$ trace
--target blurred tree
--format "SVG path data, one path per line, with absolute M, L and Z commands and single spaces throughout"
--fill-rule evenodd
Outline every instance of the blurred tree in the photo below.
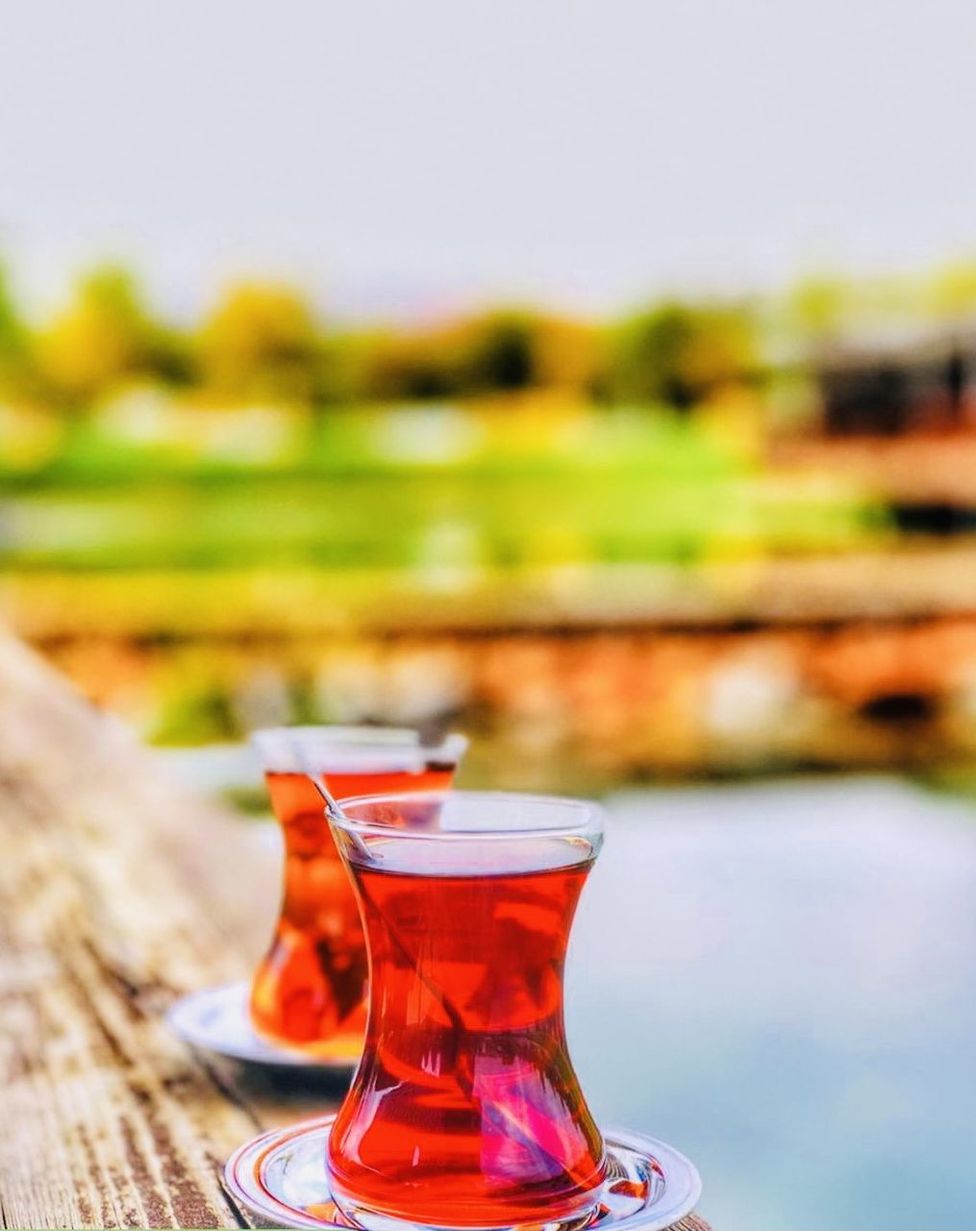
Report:
M 422 330 L 361 336 L 359 371 L 364 396 L 388 400 L 433 398 L 513 392 L 531 387 L 557 388 L 586 394 L 593 390 L 603 359 L 602 331 L 589 323 L 565 318 L 541 316 L 524 309 L 507 308 L 483 313 L 448 324 Z
M 502 393 L 542 387 L 587 392 L 594 384 L 601 357 L 600 332 L 589 324 L 565 318 L 540 315 L 528 309 L 506 308 L 475 315 L 443 329 L 433 338 L 443 380 L 454 390 L 468 394 Z
M 855 311 L 855 290 L 850 282 L 839 277 L 822 276 L 799 281 L 788 295 L 784 308 L 784 316 L 787 327 L 797 334 L 803 342 L 823 343 L 835 340 L 839 337 Z
M 5 268 L 0 264 L 0 392 L 17 392 L 22 385 L 29 356 L 29 335 L 28 330 L 15 305 Z
M 561 317 L 545 317 L 538 322 L 533 349 L 533 368 L 536 382 L 545 387 L 561 389 L 584 395 L 591 394 L 599 382 L 605 363 L 605 332 L 589 322 Z
M 147 339 L 145 358 L 145 368 L 166 385 L 191 386 L 198 383 L 200 378 L 199 359 L 193 337 L 188 331 L 175 328 L 169 325 L 157 323 L 153 327 Z
M 976 261 L 954 263 L 937 270 L 926 286 L 924 298 L 927 307 L 940 320 L 959 321 L 973 317 L 976 312 Z
M 460 392 L 452 347 L 441 331 L 396 333 L 386 332 L 373 334 L 368 343 L 368 348 L 362 370 L 362 395 L 383 400 L 411 400 L 440 398 Z
M 666 403 L 685 410 L 715 390 L 750 379 L 758 363 L 758 346 L 753 319 L 745 307 L 718 304 L 694 306 L 670 300 L 623 323 L 611 339 L 606 379 L 607 391 L 616 400 Z
M 589 390 L 599 361 L 599 330 L 583 322 L 541 317 L 524 310 L 502 309 L 421 330 L 376 333 L 331 339 L 333 372 L 345 369 L 347 378 L 339 383 L 348 391 L 350 371 L 354 372 L 362 395 L 368 398 L 413 400 L 512 392 L 536 386 Z M 341 351 L 352 342 L 355 348 L 354 364 L 344 364 Z
M 382 347 L 376 332 L 368 330 L 342 331 L 330 331 L 319 338 L 316 348 L 312 396 L 315 406 L 323 407 L 347 404 L 372 396 L 370 386 L 374 378 L 375 353 Z
M 852 282 L 835 276 L 809 279 L 763 305 L 668 300 L 609 327 L 511 305 L 424 328 L 322 332 L 306 299 L 292 287 L 276 282 L 247 281 L 228 288 L 201 329 L 190 334 L 151 317 L 130 274 L 114 265 L 96 269 L 78 282 L 68 306 L 34 334 L 21 318 L 0 267 L 0 386 L 69 407 L 93 401 L 119 381 L 150 375 L 165 384 L 199 385 L 227 400 L 258 399 L 298 401 L 320 406 L 374 399 L 390 401 L 489 395 L 540 389 L 617 401 L 662 402 L 686 409 L 733 386 L 772 379 L 774 367 L 797 380 L 809 371 L 811 355 L 849 337 L 854 329 L 892 333 L 927 322 L 958 335 L 958 346 L 970 346 L 968 333 L 976 316 L 976 261 L 948 266 L 928 278 L 889 276 Z M 960 391 L 967 379 L 959 353 L 952 378 Z M 760 353 L 766 357 L 770 370 L 762 371 Z
M 207 387 L 223 395 L 235 397 L 308 400 L 314 395 L 319 357 L 316 325 L 313 314 L 305 298 L 289 286 L 277 283 L 246 282 L 229 288 L 202 329 L 199 346 L 199 357 L 202 379 Z
M 19 352 L 26 342 L 27 329 L 15 305 L 5 267 L 0 264 L 0 355 L 4 356 Z
M 478 393 L 521 390 L 537 382 L 536 361 L 537 321 L 530 313 L 518 310 L 499 310 L 471 318 L 446 335 L 448 348 L 453 350 L 452 364 L 457 372 L 457 382 L 467 393 Z
M 62 404 L 75 404 L 92 400 L 124 376 L 149 367 L 155 328 L 143 305 L 132 276 L 118 266 L 104 266 L 85 275 L 77 285 L 72 302 L 34 336 L 33 355 L 38 379 L 54 400 Z

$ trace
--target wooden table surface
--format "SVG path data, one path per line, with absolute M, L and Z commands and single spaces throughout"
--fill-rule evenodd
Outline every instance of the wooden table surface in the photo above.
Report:
M 222 1188 L 221 1165 L 235 1147 L 264 1129 L 332 1110 L 343 1092 L 342 1080 L 239 1065 L 196 1054 L 173 1037 L 162 1018 L 168 1005 L 183 993 L 242 977 L 270 932 L 277 894 L 269 889 L 266 864 L 241 823 L 179 790 L 162 776 L 154 759 L 114 721 L 93 711 L 38 659 L 11 638 L 0 635 L 0 1119 L 0 1226 L 7 1228 L 170 1227 L 245 1227 L 256 1223 Z M 675 1226 L 682 1231 L 709 1231 L 702 1219 L 692 1215 Z

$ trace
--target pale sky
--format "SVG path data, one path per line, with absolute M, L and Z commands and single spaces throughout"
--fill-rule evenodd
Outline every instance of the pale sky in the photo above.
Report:
M 346 312 L 396 312 L 506 294 L 605 310 L 667 288 L 736 288 L 779 283 L 810 269 L 908 269 L 976 251 L 976 5 L 970 0 L 928 0 L 926 5 L 856 0 L 281 0 L 166 0 L 10 0 L 0 23 L 0 250 L 38 303 L 47 302 L 79 264 L 112 255 L 132 261 L 162 305 L 176 311 L 196 311 L 230 272 L 277 272 L 303 281 L 325 305 Z

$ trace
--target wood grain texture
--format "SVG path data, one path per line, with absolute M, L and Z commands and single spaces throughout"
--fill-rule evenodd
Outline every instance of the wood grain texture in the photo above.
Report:
M 177 995 L 245 975 L 269 933 L 277 896 L 268 887 L 268 864 L 241 822 L 186 795 L 162 778 L 152 757 L 110 718 L 97 713 L 15 640 L 0 635 L 0 1116 L 0 1226 L 11 1228 L 168 1227 L 240 1227 L 254 1224 L 221 1187 L 221 1164 L 237 1145 L 266 1128 L 330 1110 L 342 1094 L 336 1078 L 247 1068 L 198 1056 L 171 1036 L 161 1015 Z M 675 1231 L 709 1231 L 694 1215 L 677 1224 Z

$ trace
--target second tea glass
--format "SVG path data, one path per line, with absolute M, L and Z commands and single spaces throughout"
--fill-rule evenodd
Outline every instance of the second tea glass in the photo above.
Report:
M 366 949 L 355 897 L 325 816 L 323 801 L 309 774 L 319 776 L 336 800 L 375 791 L 417 791 L 449 787 L 467 740 L 454 734 L 436 746 L 422 745 L 416 731 L 394 728 L 324 726 L 264 729 L 251 736 L 260 756 L 273 809 L 282 830 L 285 856 L 282 902 L 272 941 L 252 980 L 249 1009 L 253 1028 L 271 1043 L 334 1062 L 355 1061 L 361 1049 L 365 1021 Z

